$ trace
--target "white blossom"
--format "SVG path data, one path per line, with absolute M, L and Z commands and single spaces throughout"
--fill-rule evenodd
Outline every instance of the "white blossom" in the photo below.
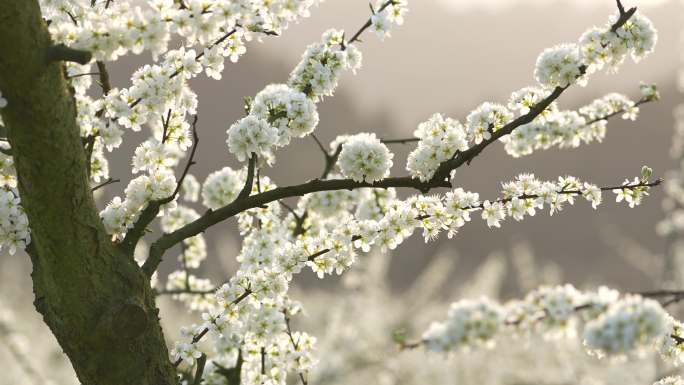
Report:
M 343 174 L 358 182 L 373 182 L 381 179 L 387 176 L 392 166 L 393 155 L 385 145 L 372 133 L 361 133 L 349 137 L 344 143 L 338 161 L 339 166 Z
M 214 210 L 222 207 L 232 202 L 237 197 L 244 185 L 245 176 L 241 172 L 233 170 L 229 166 L 222 169 L 211 173 L 206 179 L 202 187 L 201 193 L 203 204 L 207 207 Z

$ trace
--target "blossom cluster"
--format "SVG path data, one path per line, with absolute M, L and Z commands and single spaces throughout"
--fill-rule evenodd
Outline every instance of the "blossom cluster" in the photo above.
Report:
M 606 67 L 615 72 L 629 53 L 636 62 L 653 52 L 657 39 L 656 31 L 649 19 L 637 12 L 621 26 L 614 31 L 613 24 L 618 21 L 619 15 L 613 15 L 607 25 L 591 28 L 580 37 L 578 44 L 563 44 L 547 49 L 538 57 L 535 72 L 535 78 L 543 86 L 549 88 L 565 88 L 576 82 L 581 85 L 586 84 L 586 76 Z
M 619 116 L 623 119 L 635 120 L 639 111 L 637 103 L 631 100 L 626 96 L 618 93 L 610 93 L 576 110 L 559 110 L 554 104 L 530 123 L 520 126 L 511 134 L 500 139 L 504 143 L 506 152 L 513 157 L 527 156 L 537 150 L 546 150 L 554 147 L 563 148 L 578 148 L 582 143 L 601 142 L 606 134 L 607 120 L 614 116 Z M 523 115 L 523 108 L 529 108 L 530 100 L 538 101 L 545 91 L 541 89 L 523 89 L 513 94 L 509 103 L 509 108 L 519 107 Z M 644 86 L 642 90 L 642 97 L 638 103 L 640 104 L 658 99 L 654 86 Z
M 0 188 L 0 249 L 7 246 L 10 254 L 14 254 L 17 249 L 22 250 L 29 244 L 31 239 L 28 219 L 21 205 L 21 201 L 16 189 L 4 186 Z
M 112 61 L 129 52 L 139 54 L 147 50 L 156 55 L 165 52 L 172 37 L 176 35 L 182 38 L 187 46 L 198 44 L 205 45 L 218 39 L 227 32 L 237 29 L 256 34 L 266 33 L 279 34 L 291 23 L 310 15 L 310 9 L 319 0 L 301 0 L 293 1 L 279 0 L 266 3 L 248 0 L 232 1 L 225 0 L 219 1 L 186 0 L 182 2 L 167 0 L 149 0 L 145 6 L 133 6 L 127 2 L 91 2 L 87 0 L 70 1 L 58 0 L 42 0 L 41 5 L 44 17 L 50 21 L 50 31 L 56 41 L 77 48 L 88 50 L 98 59 Z M 225 42 L 220 48 L 221 54 L 228 56 L 241 53 L 233 45 L 242 45 L 239 40 Z
M 677 376 L 670 376 L 659 380 L 653 383 L 655 384 L 652 385 L 684 385 L 684 381 L 681 377 Z
M 472 349 L 480 346 L 493 347 L 498 336 L 511 334 L 523 336 L 542 332 L 546 338 L 572 338 L 579 336 L 587 350 L 600 356 L 621 357 L 641 355 L 650 349 L 662 352 L 663 358 L 674 359 L 675 365 L 681 361 L 681 354 L 673 355 L 670 351 L 664 350 L 663 346 L 679 344 L 672 337 L 673 320 L 657 301 L 634 294 L 621 296 L 617 291 L 602 287 L 597 290 L 582 292 L 567 284 L 562 286 L 540 288 L 530 293 L 522 300 L 514 300 L 499 305 L 484 297 L 478 301 L 464 300 L 452 304 L 446 320 L 441 322 L 433 322 L 423 334 L 420 344 L 430 351 L 443 352 Z
M 417 148 L 409 155 L 406 168 L 412 176 L 423 181 L 431 179 L 441 163 L 484 141 L 490 141 L 495 133 L 515 121 L 516 116 L 521 117 L 527 115 L 540 104 L 546 107 L 535 113 L 533 120 L 499 136 L 509 154 L 515 157 L 527 155 L 538 149 L 546 149 L 556 146 L 562 148 L 576 148 L 583 142 L 601 141 L 605 135 L 607 119 L 619 114 L 625 119 L 635 120 L 638 111 L 637 104 L 658 99 L 655 86 L 642 86 L 642 99 L 637 103 L 620 94 L 611 93 L 578 110 L 559 110 L 555 102 L 543 104 L 552 93 L 566 88 L 575 83 L 586 84 L 587 76 L 607 66 L 615 71 L 629 52 L 636 61 L 653 52 L 656 39 L 656 32 L 651 22 L 643 15 L 637 13 L 614 32 L 611 26 L 618 20 L 614 16 L 608 25 L 587 31 L 580 39 L 579 44 L 563 44 L 544 50 L 538 57 L 534 74 L 539 85 L 522 88 L 512 93 L 507 106 L 486 102 L 480 105 L 467 116 L 465 125 L 437 113 L 420 125 L 413 135 L 419 139 Z
M 312 133 L 318 124 L 319 120 L 316 104 L 322 97 L 332 95 L 342 71 L 350 69 L 356 71 L 361 65 L 361 52 L 352 44 L 345 44 L 343 31 L 331 29 L 323 33 L 321 42 L 310 45 L 304 53 L 301 61 L 292 72 L 287 84 L 272 84 L 267 86 L 248 102 L 248 115 L 233 124 L 227 131 L 227 144 L 229 149 L 241 162 L 251 158 L 253 154 L 270 165 L 275 161 L 274 148 L 286 146 L 293 137 L 302 138 Z
M 342 149 L 339 155 L 338 162 L 339 167 L 343 174 L 358 182 L 373 182 L 388 176 L 392 165 L 393 154 L 389 150 L 386 145 L 379 140 L 374 133 L 361 133 L 348 137 L 342 145 Z
M 371 17 L 371 25 L 372 29 L 381 40 L 390 35 L 392 25 L 402 25 L 404 21 L 404 14 L 408 11 L 407 0 L 392 0 L 388 1 L 384 0 L 375 0 L 375 7 L 371 4 L 373 14 Z
M 28 219 L 21 204 L 21 200 L 17 188 L 17 183 L 16 172 L 14 166 L 14 160 L 11 155 L 0 152 L 0 251 L 4 247 L 8 248 L 10 254 L 15 254 L 16 250 L 23 250 L 31 242 L 31 236 L 29 226 Z M 0 142 L 0 149 L 8 151 L 11 150 L 9 144 L 5 142 Z M 0 104 L 4 101 L 0 96 Z M 0 128 L 2 123 L 0 118 Z
M 229 167 L 224 167 L 223 169 L 210 173 L 201 188 L 202 204 L 210 209 L 217 209 L 230 203 L 237 197 L 243 186 L 246 178 L 244 173 L 234 170 Z
M 486 298 L 477 301 L 465 300 L 454 303 L 450 306 L 448 314 L 448 321 L 443 323 L 432 323 L 423 336 L 427 349 L 434 351 L 445 351 L 450 350 L 459 345 L 473 347 L 484 344 L 491 344 L 493 337 L 498 333 L 504 322 L 504 308 Z
M 172 209 L 176 206 L 175 196 L 172 196 L 177 187 L 177 183 L 172 167 L 176 165 L 178 158 L 173 155 L 171 147 L 154 139 L 151 139 L 142 143 L 136 150 L 132 160 L 133 172 L 138 173 L 146 173 L 131 180 L 125 190 L 125 199 L 116 196 L 100 213 L 106 231 L 115 239 L 119 240 L 123 239 L 127 232 L 135 223 L 144 208 L 154 201 L 159 201 L 171 198 L 174 199 L 165 205 L 167 209 Z
M 355 72 L 361 67 L 362 59 L 362 52 L 353 44 L 346 44 L 345 39 L 345 33 L 341 30 L 330 29 L 323 34 L 321 40 L 308 46 L 298 64 L 290 74 L 288 84 L 292 88 L 304 93 L 316 102 L 326 96 L 332 96 L 338 84 L 339 77 L 344 70 L 350 70 Z
M 104 150 L 111 151 L 120 146 L 125 129 L 138 131 L 145 125 L 150 128 L 153 138 L 166 144 L 169 152 L 179 156 L 192 145 L 191 127 L 186 116 L 196 114 L 197 96 L 188 85 L 188 80 L 204 72 L 210 77 L 220 80 L 226 57 L 235 62 L 245 51 L 245 41 L 265 36 L 281 34 L 290 24 L 309 16 L 311 7 L 317 4 L 319 0 L 278 0 L 265 3 L 248 0 L 207 2 L 202 0 L 177 1 L 165 0 L 151 0 L 139 5 L 121 1 L 87 1 L 43 0 L 41 4 L 43 15 L 47 20 L 53 40 L 71 47 L 89 50 L 97 60 L 113 61 L 128 53 L 152 52 L 154 63 L 143 66 L 133 73 L 131 87 L 106 89 L 103 83 L 103 98 L 94 98 L 89 90 L 92 84 L 91 76 L 101 74 L 92 72 L 91 65 L 66 64 L 68 78 L 75 91 L 77 106 L 77 120 L 81 128 L 81 135 L 91 143 L 88 150 L 91 166 L 91 179 L 96 183 L 109 178 L 109 169 Z M 167 43 L 176 37 L 182 38 L 180 48 L 170 50 Z
M 426 181 L 431 179 L 434 173 L 441 163 L 449 159 L 458 151 L 464 151 L 468 149 L 468 135 L 464 127 L 457 120 L 446 117 L 438 113 L 432 116 L 429 120 L 420 124 L 414 133 L 415 137 L 419 138 L 419 142 L 417 148 L 411 152 L 407 160 L 407 169 L 413 177 L 417 177 L 422 181 Z

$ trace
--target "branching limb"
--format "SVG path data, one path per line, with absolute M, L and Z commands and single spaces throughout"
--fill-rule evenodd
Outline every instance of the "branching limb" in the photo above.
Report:
M 532 122 L 538 116 L 545 111 L 550 104 L 560 97 L 565 90 L 570 87 L 570 84 L 564 87 L 556 87 L 548 96 L 531 108 L 527 114 L 521 116 L 510 122 L 500 129 L 492 133 L 490 138 L 485 140 L 478 144 L 473 146 L 467 150 L 460 153 L 452 159 L 442 163 L 434 175 L 433 179 L 441 180 L 448 178 L 451 171 L 460 167 L 465 163 L 470 164 L 474 158 L 480 154 L 485 148 L 502 137 L 510 134 L 517 128 L 521 126 Z M 615 32 L 629 20 L 633 16 L 636 11 L 635 6 L 626 12 L 618 0 L 618 7 L 620 15 L 617 21 L 611 27 L 611 31 Z M 587 67 L 583 65 L 579 67 L 580 76 L 585 75 Z
M 349 189 L 350 190 L 367 187 L 374 188 L 414 188 L 423 193 L 438 187 L 452 187 L 448 178 L 451 172 L 471 160 L 492 143 L 505 135 L 509 134 L 518 127 L 531 122 L 538 116 L 567 89 L 569 86 L 555 88 L 551 94 L 531 108 L 528 113 L 519 117 L 492 134 L 491 138 L 480 143 L 465 151 L 457 153 L 455 157 L 442 163 L 431 180 L 424 182 L 408 177 L 397 177 L 387 178 L 373 183 L 357 182 L 349 179 L 335 180 L 323 180 L 317 179 L 298 185 L 277 188 L 266 192 L 250 196 L 237 199 L 233 202 L 219 209 L 208 212 L 196 220 L 169 234 L 165 234 L 152 244 L 149 257 L 142 268 L 150 275 L 154 272 L 161 261 L 164 251 L 185 239 L 198 234 L 210 227 L 243 211 L 262 206 L 271 202 L 290 197 L 296 197 L 315 192 Z M 623 25 L 633 13 L 629 15 L 621 13 L 619 20 L 613 25 L 616 29 Z M 355 41 L 366 28 L 365 24 L 349 42 Z M 320 141 L 316 140 L 323 152 L 327 154 Z M 586 66 L 579 69 L 581 74 L 586 73 Z M 384 6 L 389 6 L 393 1 L 388 1 Z
M 351 179 L 343 179 L 323 180 L 317 179 L 298 185 L 281 187 L 258 194 L 252 195 L 242 199 L 238 199 L 224 207 L 215 210 L 209 211 L 196 220 L 171 233 L 165 234 L 152 244 L 149 257 L 142 267 L 149 276 L 154 272 L 161 261 L 163 253 L 169 248 L 185 239 L 200 233 L 220 222 L 247 210 L 263 206 L 272 202 L 291 197 L 297 197 L 316 192 L 339 190 L 352 190 L 362 188 L 387 188 L 391 187 L 404 188 L 412 188 L 424 192 L 437 187 L 452 187 L 448 181 L 432 181 L 424 182 L 408 177 L 387 178 L 373 183 L 355 181 Z
M 641 181 L 637 183 L 629 184 L 618 186 L 607 186 L 599 188 L 602 191 L 612 191 L 618 189 L 636 189 L 648 187 L 654 187 L 660 185 L 663 180 L 661 179 L 657 179 L 653 181 Z M 505 203 L 512 201 L 514 199 L 534 199 L 541 198 L 537 195 L 522 194 L 518 196 L 507 198 L 499 198 L 494 202 Z M 307 257 L 309 262 L 313 262 L 319 257 L 331 251 L 331 249 L 323 249 Z M 582 194 L 582 191 L 576 190 L 562 190 L 557 192 L 558 194 L 571 195 L 578 195 Z M 461 208 L 464 210 L 479 210 L 484 208 L 484 201 L 483 202 L 470 206 Z M 361 236 L 356 235 L 351 238 L 352 242 L 361 239 Z M 421 220 L 428 218 L 428 216 L 421 216 L 415 219 Z M 682 299 L 684 299 L 684 293 L 682 293 Z
M 150 202 L 141 213 L 138 219 L 127 233 L 120 246 L 125 252 L 132 253 L 140 239 L 144 234 L 148 226 L 157 216 L 161 207 L 165 204 L 172 202 L 178 196 L 184 180 L 188 173 L 191 166 L 195 164 L 194 160 L 199 140 L 197 132 L 197 124 L 198 116 L 195 114 L 192 125 L 193 144 L 188 161 L 178 181 L 175 189 L 169 197 L 162 199 Z

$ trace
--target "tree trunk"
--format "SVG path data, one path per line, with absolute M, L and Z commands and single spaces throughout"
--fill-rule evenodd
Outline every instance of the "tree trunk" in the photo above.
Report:
M 5 122 L 15 161 L 22 204 L 28 216 L 32 233 L 32 242 L 28 250 L 33 264 L 32 275 L 36 307 L 70 359 L 78 377 L 84 385 L 159 385 L 176 384 L 175 371 L 170 361 L 149 282 L 130 254 L 124 252 L 110 241 L 99 218 L 87 177 L 85 152 L 76 121 L 75 103 L 63 74 L 63 65 L 58 62 L 48 63 L 47 54 L 51 41 L 37 0 L 0 0 L 0 90 L 8 102 L 8 106 L 0 111 Z

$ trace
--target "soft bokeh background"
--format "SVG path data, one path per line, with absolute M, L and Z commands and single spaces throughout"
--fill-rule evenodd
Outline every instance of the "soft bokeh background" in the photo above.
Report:
M 584 30 L 595 24 L 603 24 L 616 7 L 613 0 L 411 0 L 405 26 L 394 30 L 391 38 L 382 43 L 369 32 L 363 42 L 364 66 L 356 76 L 345 74 L 335 96 L 324 101 L 319 107 L 321 122 L 315 134 L 327 143 L 339 134 L 372 131 L 386 138 L 410 137 L 417 124 L 439 111 L 461 120 L 482 101 L 505 103 L 511 91 L 535 83 L 532 75 L 536 57 L 545 47 L 577 39 Z M 424 244 L 420 236 L 413 237 L 389 258 L 382 275 L 399 306 L 416 277 L 438 256 L 453 257 L 445 285 L 454 288 L 471 281 L 490 253 L 498 251 L 505 270 L 514 265 L 511 250 L 525 246 L 537 266 L 552 266 L 557 279 L 581 286 L 602 283 L 626 290 L 638 290 L 660 287 L 649 271 L 658 273 L 667 242 L 656 235 L 654 227 L 662 217 L 662 190 L 658 188 L 641 206 L 631 209 L 615 204 L 610 196 L 597 212 L 582 203 L 555 216 L 538 215 L 522 222 L 508 221 L 502 228 L 490 231 L 484 222 L 475 220 L 453 239 Z M 637 122 L 611 120 L 605 142 L 572 150 L 539 152 L 517 160 L 507 156 L 499 143 L 489 148 L 469 166 L 459 170 L 454 184 L 494 198 L 502 182 L 529 171 L 549 180 L 565 173 L 603 185 L 618 183 L 625 177 L 636 175 L 643 164 L 649 164 L 658 176 L 675 164 L 669 155 L 673 124 L 672 109 L 683 100 L 677 89 L 677 73 L 680 61 L 680 36 L 684 7 L 679 1 L 625 1 L 626 6 L 638 5 L 653 21 L 660 32 L 656 52 L 638 65 L 629 61 L 617 75 L 595 75 L 587 88 L 572 87 L 560 100 L 561 106 L 574 109 L 608 92 L 622 92 L 637 100 L 640 81 L 657 83 L 663 100 L 643 107 Z M 306 46 L 330 26 L 355 31 L 368 16 L 367 0 L 326 0 L 306 21 L 287 30 L 283 37 L 250 43 L 247 54 L 236 64 L 228 64 L 221 82 L 200 76 L 192 85 L 200 96 L 199 123 L 200 144 L 198 162 L 193 171 L 200 181 L 210 172 L 226 165 L 238 165 L 225 146 L 225 131 L 229 125 L 243 115 L 242 97 L 252 96 L 269 83 L 284 82 Z M 12 315 L 14 321 L 4 323 L 18 333 L 10 336 L 0 326 L 0 384 L 22 384 L 25 378 L 21 362 L 16 361 L 10 349 L 28 347 L 32 366 L 43 371 L 40 376 L 60 384 L 77 384 L 54 339 L 32 307 L 29 259 L 23 255 L 0 255 L 0 321 Z M 311 137 L 278 151 L 276 166 L 264 172 L 280 185 L 299 183 L 319 175 L 324 161 Z M 209 230 L 209 256 L 199 275 L 213 277 L 218 283 L 234 271 L 240 240 L 233 220 Z M 319 291 L 349 293 L 337 280 L 319 281 L 308 272 L 294 280 L 304 304 Z M 112 177 L 130 180 L 130 154 L 143 135 L 127 134 L 123 148 L 111 159 Z M 165 298 L 161 302 L 166 334 L 173 339 L 180 325 L 198 321 L 198 314 L 187 314 Z M 110 70 L 115 86 L 128 86 L 130 73 L 145 61 L 144 56 L 113 63 Z M 503 298 L 518 294 L 520 283 L 507 274 L 498 274 Z M 394 174 L 402 174 L 409 147 L 395 146 Z M 109 186 L 102 202 L 123 191 L 125 183 Z M 455 299 L 451 290 L 437 292 L 438 300 Z M 176 261 L 170 256 L 161 269 L 169 273 Z M 470 295 L 484 294 L 471 290 Z

